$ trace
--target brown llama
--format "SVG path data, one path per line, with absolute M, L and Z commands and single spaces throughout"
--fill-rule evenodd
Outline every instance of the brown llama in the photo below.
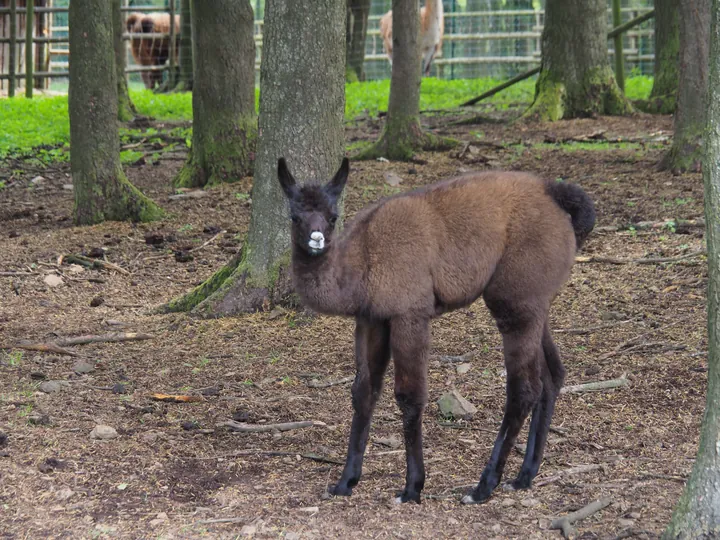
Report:
M 419 44 L 422 63 L 422 75 L 430 76 L 430 67 L 437 52 L 441 50 L 444 33 L 444 13 L 442 0 L 426 0 L 425 4 L 420 11 L 420 25 Z M 380 33 L 383 40 L 384 48 L 391 66 L 393 61 L 392 21 L 393 17 L 391 9 L 380 20 Z
M 482 296 L 502 335 L 507 376 L 505 413 L 493 450 L 476 488 L 461 501 L 468 504 L 486 501 L 501 479 L 507 457 L 528 414 L 532 411 L 527 448 L 520 472 L 512 484 L 515 489 L 528 489 L 541 464 L 555 403 L 566 374 L 548 326 L 549 306 L 569 275 L 577 251 L 594 226 L 595 213 L 592 201 L 579 186 L 542 180 L 521 172 L 485 172 L 471 173 L 377 202 L 361 210 L 336 239 L 333 234 L 338 214 L 337 204 L 348 177 L 349 163 L 346 158 L 332 180 L 324 186 L 309 184 L 299 187 L 282 157 L 278 164 L 278 179 L 288 200 L 291 217 L 292 271 L 294 285 L 304 304 L 321 313 L 355 317 L 356 375 L 352 389 L 353 416 L 346 463 L 340 481 L 330 488 L 333 495 L 350 495 L 360 477 L 373 409 L 382 391 L 384 372 L 392 355 L 395 369 L 395 397 L 402 414 L 407 466 L 405 488 L 395 502 L 419 501 L 425 480 L 422 446 L 422 417 L 427 401 L 427 373 L 431 320 L 445 312 L 464 307 Z
M 170 42 L 169 37 L 159 38 L 149 38 L 132 36 L 131 41 L 131 51 L 136 63 L 142 66 L 163 66 L 167 62 L 170 52 Z M 133 12 L 128 16 L 126 22 L 127 31 L 132 34 L 169 33 L 170 29 L 170 15 L 166 13 L 150 13 L 146 14 Z M 153 89 L 157 86 L 161 86 L 163 78 L 163 71 L 142 71 L 141 75 L 146 88 Z M 175 30 L 176 40 L 174 54 L 176 59 L 178 55 L 180 24 L 180 15 L 175 15 Z

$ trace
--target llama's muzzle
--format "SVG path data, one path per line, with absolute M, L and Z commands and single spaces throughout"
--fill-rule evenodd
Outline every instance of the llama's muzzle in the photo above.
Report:
M 308 243 L 311 250 L 316 251 L 320 251 L 324 249 L 325 241 L 323 233 L 317 231 L 311 232 L 310 239 Z

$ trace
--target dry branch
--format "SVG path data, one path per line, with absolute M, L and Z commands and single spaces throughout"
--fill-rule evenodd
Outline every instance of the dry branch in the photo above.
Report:
M 114 332 L 98 335 L 86 335 L 69 338 L 63 338 L 55 341 L 55 344 L 61 346 L 69 346 L 89 344 L 93 343 L 116 342 L 139 341 L 152 339 L 155 337 L 149 334 L 133 332 Z
M 253 449 L 248 450 L 241 450 L 231 453 L 228 457 L 235 457 L 249 455 L 256 455 L 276 457 L 285 456 L 299 456 L 303 458 L 318 462 L 342 465 L 345 463 L 341 460 L 314 453 L 302 453 L 287 451 L 268 451 Z
M 645 258 L 627 259 L 621 259 L 609 257 L 589 256 L 578 256 L 574 259 L 576 263 L 601 263 L 618 265 L 629 264 L 657 264 L 675 262 L 700 256 L 707 254 L 705 250 L 697 251 L 678 256 L 672 257 Z
M 93 259 L 79 255 L 68 255 L 63 258 L 63 262 L 70 264 L 75 263 L 90 268 L 103 268 L 109 270 L 113 270 L 125 275 L 130 275 L 130 272 L 123 268 L 115 264 L 99 259 Z
M 232 431 L 243 433 L 257 433 L 277 431 L 287 431 L 304 428 L 318 426 L 325 426 L 325 423 L 318 421 L 305 421 L 271 424 L 251 424 L 238 422 L 230 420 L 222 423 L 217 424 L 217 427 L 226 427 Z
M 0 272 L 0 277 L 15 277 L 28 276 L 37 275 L 36 273 L 32 272 L 20 272 L 6 271 L 2 271 L 4 272 Z
M 612 500 L 609 498 L 605 498 L 592 503 L 591 503 L 577 511 L 562 517 L 554 519 L 550 525 L 550 529 L 560 529 L 564 538 L 569 538 L 572 533 L 572 525 L 576 522 L 586 518 L 598 512 L 611 504 Z
M 315 380 L 310 381 L 305 384 L 311 388 L 325 388 L 348 383 L 353 381 L 355 377 L 349 376 L 351 377 L 346 377 L 333 381 L 320 382 Z
M 623 376 L 621 378 L 583 384 L 563 387 L 560 392 L 561 394 L 568 393 L 578 393 L 598 391 L 622 387 L 627 385 L 629 381 Z
M 603 468 L 603 465 L 599 464 L 590 464 L 586 465 L 581 465 L 560 471 L 553 475 L 543 479 L 535 483 L 535 487 L 539 487 L 553 483 L 567 476 L 594 471 Z
M 210 524 L 231 523 L 239 523 L 247 521 L 247 519 L 242 517 L 233 517 L 231 518 L 217 518 L 200 520 L 195 523 L 200 524 Z
M 47 353 L 51 353 L 72 356 L 80 356 L 76 353 L 65 349 L 54 343 L 33 343 L 26 340 L 22 340 L 15 347 L 26 350 L 30 350 Z

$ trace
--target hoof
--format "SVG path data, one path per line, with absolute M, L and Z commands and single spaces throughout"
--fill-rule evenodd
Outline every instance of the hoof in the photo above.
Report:
M 421 504 L 420 493 L 418 492 L 414 493 L 410 493 L 406 491 L 401 492 L 403 493 L 398 493 L 396 497 L 392 500 L 394 504 L 400 504 L 408 502 L 414 502 L 418 504 Z
M 328 491 L 331 495 L 338 496 L 352 496 L 352 488 L 346 486 L 342 486 L 338 484 L 329 486 Z
M 510 485 L 512 490 L 526 490 L 531 488 L 532 481 L 532 477 L 521 473 Z
M 461 500 L 461 504 L 481 504 L 487 501 L 491 497 L 492 491 L 475 489 L 474 491 L 469 494 L 464 496 Z

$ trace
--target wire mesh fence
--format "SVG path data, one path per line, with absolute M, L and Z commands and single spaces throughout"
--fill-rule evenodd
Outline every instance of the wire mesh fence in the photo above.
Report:
M 444 16 L 444 35 L 442 46 L 432 64 L 430 75 L 446 79 L 490 77 L 496 79 L 507 79 L 539 65 L 541 52 L 541 35 L 544 22 L 544 0 L 441 0 Z M 192 87 L 190 5 L 191 0 L 122 0 L 128 79 L 131 88 L 174 88 L 183 80 L 186 87 Z M 34 88 L 63 92 L 67 90 L 67 72 L 69 63 L 68 36 L 68 8 L 70 0 L 35 0 L 31 40 L 27 41 L 25 13 L 27 0 L 0 0 L 0 92 L 7 92 L 11 76 L 17 88 L 23 87 L 28 58 L 32 62 Z M 391 70 L 383 44 L 380 26 L 381 17 L 391 8 L 391 0 L 346 0 L 348 9 L 348 33 L 360 28 L 364 36 L 363 79 L 373 80 L 390 78 Z M 623 34 L 623 51 L 626 73 L 652 74 L 654 55 L 654 25 L 651 19 Z M 263 18 L 266 0 L 251 0 L 255 13 L 256 69 L 258 75 L 262 49 Z M 621 21 L 626 22 L 651 10 L 653 0 L 622 0 Z M 613 60 L 613 44 L 608 41 L 608 59 Z M 608 5 L 608 29 L 613 27 L 609 0 Z M 29 56 L 25 48 L 29 42 L 32 51 Z M 423 5 L 437 0 L 419 0 Z M 362 25 L 353 27 L 359 17 Z M 14 25 L 11 11 L 15 11 Z M 10 40 L 16 43 L 14 51 Z

